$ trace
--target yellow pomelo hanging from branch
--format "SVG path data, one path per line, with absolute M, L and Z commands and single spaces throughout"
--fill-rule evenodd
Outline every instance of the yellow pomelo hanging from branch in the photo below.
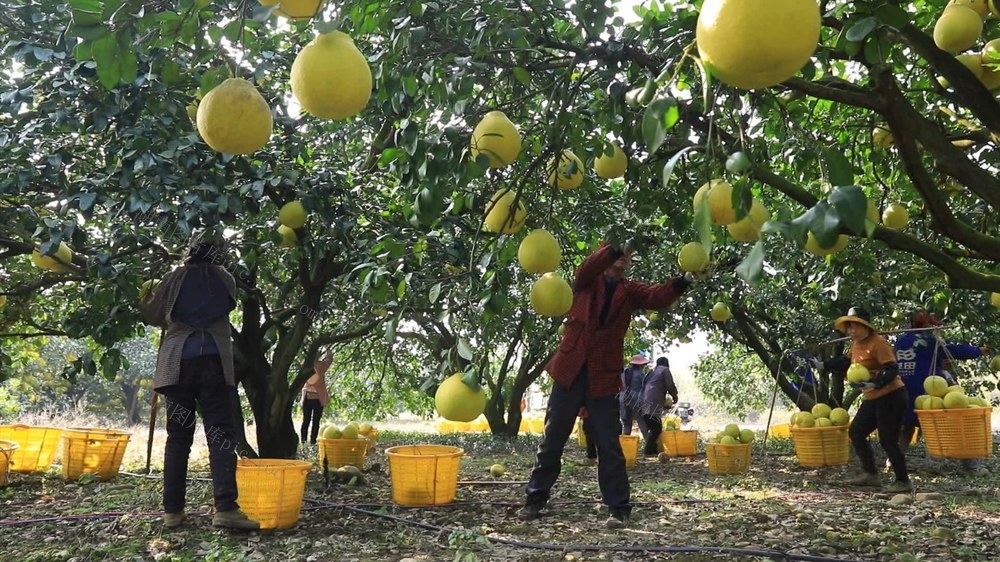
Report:
M 705 0 L 698 18 L 696 35 L 699 53 L 713 76 L 734 87 L 748 89 L 772 86 L 792 77 L 807 62 L 818 46 L 821 23 L 819 7 L 816 0 Z
M 259 0 L 260 4 L 266 7 L 277 6 L 273 12 L 274 14 L 291 19 L 308 19 L 314 17 L 319 11 L 325 0 Z
M 68 271 L 67 265 L 72 262 L 73 254 L 72 249 L 64 242 L 60 242 L 55 254 L 51 256 L 41 254 L 38 248 L 34 249 L 31 256 L 32 261 L 35 266 L 41 269 L 58 272 L 63 272 Z
M 625 173 L 628 163 L 628 157 L 620 147 L 614 143 L 609 143 L 611 150 L 611 154 L 603 153 L 599 154 L 594 162 L 594 170 L 597 175 L 604 179 L 612 179 L 622 177 Z
M 464 374 L 460 372 L 452 375 L 440 384 L 435 394 L 435 406 L 440 416 L 449 421 L 470 422 L 479 417 L 485 409 L 487 397 L 483 388 L 474 390 L 463 381 Z
M 502 111 L 491 111 L 484 116 L 473 130 L 470 146 L 471 155 L 475 161 L 481 153 L 488 158 L 490 167 L 501 168 L 513 163 L 517 158 L 521 149 L 521 137 L 516 127 Z
M 548 164 L 549 176 L 549 185 L 557 188 L 561 190 L 571 190 L 577 188 L 582 182 L 584 178 L 583 173 L 583 162 L 571 151 L 567 149 L 562 151 L 557 164 L 555 156 Z
M 543 229 L 532 230 L 522 241 L 518 250 L 518 260 L 522 267 L 529 273 L 547 273 L 553 271 L 558 267 L 561 260 L 561 250 L 555 238 L 547 231 Z
M 284 226 L 293 229 L 301 228 L 305 223 L 307 218 L 307 214 L 300 200 L 294 200 L 282 206 L 279 211 L 278 218 L 279 223 Z
M 982 33 L 983 27 L 983 18 L 973 9 L 966 5 L 948 5 L 935 24 L 933 32 L 933 37 L 936 45 L 941 49 L 948 52 L 957 53 L 970 48 L 977 42 Z
M 555 273 L 546 273 L 534 283 L 530 292 L 530 301 L 533 308 L 538 314 L 545 316 L 560 316 L 566 314 L 572 306 L 573 296 L 571 287 L 562 277 Z
M 319 118 L 345 119 L 361 112 L 367 104 L 372 91 L 372 76 L 367 60 L 354 44 L 351 37 L 339 31 L 333 31 L 317 37 L 299 52 L 291 66 L 290 83 L 292 93 L 305 111 Z
M 273 123 L 270 107 L 254 86 L 249 82 L 241 78 L 229 78 L 207 93 L 198 105 L 197 114 L 197 130 L 205 142 L 214 150 L 227 154 L 249 154 L 255 152 L 265 145 L 272 131 Z
M 517 193 L 507 189 L 501 189 L 494 194 L 487 205 L 485 219 L 485 224 L 488 229 L 493 232 L 508 234 L 514 234 L 523 228 L 526 218 L 526 211 L 522 200 L 517 200 Z M 511 212 L 516 199 L 517 207 Z
M 734 223 L 727 225 L 727 229 L 730 234 L 735 240 L 743 242 L 752 242 L 759 239 L 761 227 L 770 219 L 770 212 L 758 200 L 753 199 L 750 211 L 745 217 Z

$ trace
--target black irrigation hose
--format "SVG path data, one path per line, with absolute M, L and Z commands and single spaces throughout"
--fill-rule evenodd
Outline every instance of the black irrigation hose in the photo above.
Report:
M 495 544 L 538 550 L 586 552 L 656 552 L 679 553 L 711 553 L 776 558 L 791 561 L 818 562 L 864 562 L 859 560 L 786 553 L 781 551 L 702 546 L 618 545 L 566 545 L 525 542 L 495 537 L 485 536 L 488 541 Z M 361 514 L 385 519 L 440 533 L 454 531 L 452 529 L 389 514 L 372 511 L 355 507 L 324 502 L 317 500 L 309 500 L 323 507 L 340 508 Z

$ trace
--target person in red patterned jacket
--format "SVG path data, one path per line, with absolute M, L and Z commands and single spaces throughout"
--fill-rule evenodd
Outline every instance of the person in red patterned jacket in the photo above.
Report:
M 690 274 L 672 279 L 662 284 L 646 284 L 624 277 L 633 253 L 627 243 L 624 251 L 605 243 L 578 267 L 575 275 L 573 304 L 567 316 L 563 336 L 555 354 L 545 368 L 555 381 L 547 405 L 544 432 L 526 490 L 526 502 L 518 514 L 519 519 L 527 521 L 539 518 L 560 472 L 562 454 L 580 408 L 585 406 L 589 414 L 588 437 L 595 442 L 599 458 L 598 479 L 603 501 L 609 508 L 610 516 L 606 523 L 609 528 L 622 528 L 627 524 L 631 512 L 630 491 L 624 458 L 618 438 L 618 394 L 620 390 L 620 376 L 624 363 L 624 336 L 636 308 L 659 309 L 669 306 L 689 287 L 695 278 Z

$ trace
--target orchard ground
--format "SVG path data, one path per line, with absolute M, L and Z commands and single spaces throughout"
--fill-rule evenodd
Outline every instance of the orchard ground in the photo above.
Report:
M 539 438 L 528 434 L 511 441 L 484 434 L 438 435 L 427 431 L 427 421 L 399 420 L 379 424 L 379 444 L 366 463 L 366 484 L 356 487 L 325 483 L 313 446 L 300 450 L 301 458 L 313 461 L 300 520 L 289 530 L 245 534 L 220 531 L 210 527 L 211 492 L 203 434 L 197 436 L 188 495 L 190 521 L 177 531 L 165 532 L 159 519 L 164 431 L 155 432 L 152 475 L 139 476 L 145 464 L 146 428 L 135 427 L 119 478 L 108 483 L 87 479 L 64 482 L 57 466 L 44 475 L 12 475 L 12 485 L 0 489 L 0 559 L 33 561 L 134 560 L 301 560 L 361 561 L 514 560 L 778 560 L 805 554 L 815 560 L 991 560 L 1000 537 L 1000 461 L 987 459 L 988 475 L 965 476 L 954 461 L 930 462 L 919 445 L 908 456 L 918 495 L 894 500 L 891 494 L 848 487 L 841 483 L 854 467 L 801 468 L 788 440 L 769 440 L 766 452 L 758 439 L 749 472 L 737 476 L 711 476 L 704 454 L 662 462 L 645 458 L 629 473 L 636 507 L 628 530 L 606 531 L 594 468 L 580 465 L 585 452 L 571 440 L 547 517 L 527 524 L 515 518 Z M 386 446 L 435 442 L 464 448 L 456 503 L 436 508 L 401 508 L 393 505 L 385 450 Z M 93 425 L 95 419 L 51 420 L 64 426 Z M 502 478 L 491 477 L 488 468 L 498 462 L 507 468 Z M 645 547 L 677 551 L 642 551 Z

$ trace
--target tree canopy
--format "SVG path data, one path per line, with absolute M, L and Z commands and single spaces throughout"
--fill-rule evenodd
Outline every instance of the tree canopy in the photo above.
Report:
M 987 293 L 1000 291 L 1000 181 L 996 173 L 1000 113 L 995 96 L 952 54 L 938 49 L 930 34 L 945 2 L 823 2 L 820 45 L 800 73 L 778 85 L 746 91 L 718 82 L 698 57 L 694 38 L 700 3 L 551 2 L 546 0 L 421 2 L 382 0 L 323 2 L 317 16 L 292 21 L 253 1 L 30 0 L 0 14 L 4 38 L 0 106 L 0 291 L 8 300 L 0 312 L 0 336 L 8 340 L 54 335 L 88 338 L 107 351 L 79 364 L 81 371 L 111 376 L 121 368 L 119 343 L 142 333 L 136 304 L 142 282 L 159 277 L 175 264 L 193 227 L 222 224 L 232 242 L 224 264 L 238 280 L 240 306 L 233 319 L 237 374 L 256 422 L 261 454 L 286 456 L 294 445 L 291 410 L 321 348 L 335 346 L 340 368 L 375 372 L 355 379 L 395 403 L 390 389 L 426 390 L 455 370 L 473 373 L 495 396 L 487 411 L 495 428 L 517 427 L 519 395 L 538 375 L 556 341 L 558 321 L 534 315 L 526 299 L 535 277 L 516 266 L 517 245 L 528 229 L 545 227 L 561 244 L 564 277 L 601 241 L 649 237 L 633 274 L 654 281 L 677 273 L 676 251 L 694 239 L 712 248 L 715 276 L 640 328 L 634 344 L 702 327 L 751 351 L 773 378 L 785 351 L 831 338 L 830 322 L 852 304 L 865 303 L 881 318 L 918 304 L 948 316 L 969 339 L 995 339 L 997 315 Z M 315 35 L 333 30 L 348 34 L 369 62 L 374 82 L 371 98 L 361 114 L 344 120 L 319 119 L 302 112 L 288 86 L 291 61 Z M 192 119 L 203 96 L 231 75 L 252 81 L 272 110 L 275 129 L 263 149 L 242 157 L 216 153 L 203 142 Z M 772 214 L 760 242 L 741 243 L 691 205 L 697 188 L 715 177 L 733 184 L 732 203 L 741 219 L 757 198 Z M 523 150 L 512 166 L 492 169 L 469 154 L 471 131 L 483 114 L 501 109 L 520 130 Z M 483 229 L 483 213 L 500 188 L 512 189 L 527 208 L 526 230 L 501 236 Z M 581 158 L 586 176 L 580 188 L 563 192 L 550 185 L 548 161 L 568 148 Z M 276 230 L 279 207 L 300 199 L 309 219 L 290 248 Z M 624 179 L 604 181 L 591 168 L 612 140 L 630 157 Z M 869 200 L 879 216 L 892 203 L 904 205 L 912 218 L 902 231 L 864 220 Z M 72 261 L 57 271 L 43 271 L 32 264 L 32 250 L 54 257 L 62 242 L 72 249 Z M 826 258 L 804 251 L 808 232 L 825 248 L 847 235 L 848 247 Z M 735 318 L 715 324 L 707 313 L 716 301 L 729 302 Z M 725 168 L 730 153 L 746 153 L 750 166 L 736 173 Z M 0 358 L 3 376 L 10 376 L 16 350 L 5 343 Z M 996 20 L 988 20 L 975 51 L 996 34 Z

